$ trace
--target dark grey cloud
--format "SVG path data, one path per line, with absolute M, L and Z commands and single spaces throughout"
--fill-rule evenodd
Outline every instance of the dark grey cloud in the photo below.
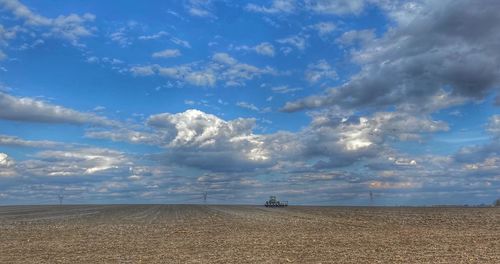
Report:
M 278 133 L 267 137 L 266 145 L 272 150 L 277 159 L 318 160 L 314 165 L 315 169 L 322 169 L 343 167 L 379 156 L 383 153 L 391 150 L 389 143 L 393 141 L 423 141 L 426 136 L 436 132 L 448 130 L 448 125 L 441 121 L 436 121 L 427 115 L 415 115 L 402 112 L 378 112 L 368 116 L 354 116 L 349 113 L 344 116 L 336 111 L 328 112 L 312 113 L 312 121 L 310 125 L 297 133 Z
M 310 124 L 299 132 L 278 132 L 270 134 L 254 134 L 255 119 L 238 119 L 227 121 L 198 110 L 188 110 L 177 114 L 166 113 L 150 116 L 146 121 L 149 131 L 145 133 L 121 128 L 109 131 L 87 132 L 87 136 L 143 144 L 155 145 L 165 149 L 165 153 L 154 156 L 156 161 L 214 172 L 248 172 L 277 166 L 281 169 L 290 169 L 282 167 L 284 161 L 297 162 L 301 161 L 307 163 L 300 166 L 314 170 L 343 167 L 375 157 L 381 153 L 390 149 L 388 143 L 392 141 L 425 141 L 427 136 L 433 133 L 448 130 L 448 125 L 441 121 L 436 121 L 426 114 L 414 115 L 403 112 L 379 112 L 365 116 L 356 116 L 352 112 L 336 110 L 311 113 L 312 120 Z
M 26 140 L 15 136 L 1 135 L 0 133 L 0 146 L 10 146 L 23 147 L 44 148 L 53 148 L 62 147 L 66 145 L 64 143 L 45 140 Z
M 481 145 L 477 145 L 462 147 L 453 157 L 455 161 L 462 164 L 471 163 L 477 163 L 485 160 L 489 158 L 496 157 L 500 156 L 500 142 L 497 141 L 500 137 L 500 115 L 494 115 L 490 117 L 488 124 L 486 124 L 486 131 L 489 132 L 492 138 L 490 143 Z
M 500 106 L 500 95 L 497 95 L 495 98 L 494 105 L 496 106 Z
M 85 136 L 89 138 L 100 139 L 108 139 L 114 141 L 119 141 L 128 142 L 134 144 L 146 144 L 151 145 L 162 144 L 161 135 L 155 134 L 151 132 L 147 131 L 137 131 L 127 128 L 122 127 L 115 130 L 99 130 L 93 129 L 85 132 Z
M 109 175 L 110 172 L 118 170 L 119 171 L 128 170 L 133 164 L 129 157 L 124 153 L 110 149 L 100 148 L 78 148 L 80 149 L 60 150 L 47 150 L 36 153 L 32 159 L 24 161 L 19 167 L 30 175 L 46 177 L 66 177 L 75 176 L 80 177 L 100 175 L 104 172 Z
M 445 100 L 446 98 L 435 98 L 437 94 L 448 93 L 448 100 L 457 97 L 472 100 L 480 99 L 498 87 L 500 78 L 500 56 L 496 50 L 500 39 L 500 17 L 497 13 L 500 8 L 500 2 L 487 0 L 479 2 L 463 0 L 461 1 L 429 1 L 416 3 L 415 8 L 406 10 L 400 8 L 396 10 L 388 9 L 389 15 L 394 17 L 396 25 L 381 37 L 365 42 L 362 48 L 352 52 L 352 61 L 361 66 L 361 71 L 344 84 L 326 91 L 325 94 L 308 97 L 294 102 L 288 102 L 283 108 L 284 112 L 337 105 L 349 108 L 369 107 L 380 108 L 405 105 L 425 106 L 430 98 Z M 446 102 L 441 102 L 442 107 L 446 107 Z
M 91 113 L 84 113 L 72 109 L 31 98 L 23 97 L 17 97 L 4 93 L 0 92 L 0 119 L 15 121 L 28 122 L 53 123 L 86 124 L 105 126 L 115 126 L 119 123 Z
M 500 115 L 494 115 L 490 117 L 489 122 L 487 126 L 487 131 L 492 135 L 497 138 L 500 138 Z

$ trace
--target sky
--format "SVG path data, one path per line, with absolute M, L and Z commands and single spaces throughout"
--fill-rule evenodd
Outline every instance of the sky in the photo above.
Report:
M 263 204 L 271 194 L 295 204 L 338 205 L 389 205 L 490 204 L 500 196 L 500 41 L 500 0 L 399 1 L 395 0 L 310 0 L 237 1 L 221 0 L 151 1 L 35 1 L 0 0 L 0 204 L 54 204 L 62 194 L 66 203 L 203 203 L 203 193 L 207 193 L 207 203 L 240 204 Z

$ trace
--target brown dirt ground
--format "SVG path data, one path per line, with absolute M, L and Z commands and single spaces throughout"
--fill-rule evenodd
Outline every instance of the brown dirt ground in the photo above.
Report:
M 79 206 L 0 206 L 0 263 L 500 263 L 500 208 L 380 208 L 358 207 L 306 207 L 270 208 L 255 206 L 175 205 L 83 205 Z

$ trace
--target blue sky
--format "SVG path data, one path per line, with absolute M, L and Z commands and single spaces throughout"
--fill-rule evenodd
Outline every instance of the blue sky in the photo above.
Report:
M 211 203 L 260 203 L 272 194 L 296 204 L 351 205 L 400 205 L 490 203 L 500 196 L 500 113 L 499 108 L 500 56 L 496 50 L 500 41 L 500 19 L 495 11 L 500 7 L 495 1 L 423 1 L 327 0 L 221 1 L 201 0 L 136 2 L 54 1 L 49 4 L 39 1 L 0 0 L 0 204 L 55 203 L 60 192 L 68 203 L 202 203 L 202 193 L 207 192 Z

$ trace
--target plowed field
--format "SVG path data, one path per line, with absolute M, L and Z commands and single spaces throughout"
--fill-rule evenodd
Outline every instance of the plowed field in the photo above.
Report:
M 0 263 L 500 263 L 500 208 L 380 208 L 358 207 L 305 207 L 269 208 L 256 206 L 174 205 L 87 205 L 69 206 L 0 206 Z

